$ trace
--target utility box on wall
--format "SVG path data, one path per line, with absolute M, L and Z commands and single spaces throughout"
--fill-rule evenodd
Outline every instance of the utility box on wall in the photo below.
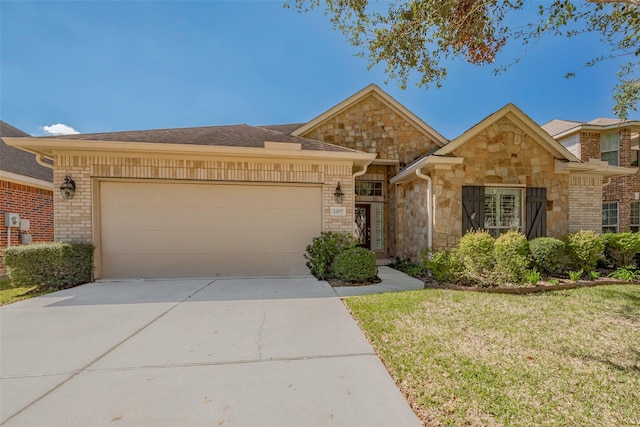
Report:
M 20 237 L 20 243 L 23 244 L 28 244 L 32 243 L 32 236 L 28 234 L 21 234 Z
M 20 223 L 20 218 L 19 214 L 15 213 L 5 213 L 5 227 L 19 227 Z
M 22 231 L 29 231 L 30 229 L 30 220 L 24 219 L 20 219 L 19 222 L 19 230 Z

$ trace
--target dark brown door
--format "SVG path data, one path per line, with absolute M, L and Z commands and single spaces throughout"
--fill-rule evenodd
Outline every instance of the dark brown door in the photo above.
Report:
M 356 236 L 359 242 L 359 246 L 366 247 L 364 248 L 370 249 L 371 246 L 370 241 L 370 204 L 356 204 L 355 211 L 355 222 Z

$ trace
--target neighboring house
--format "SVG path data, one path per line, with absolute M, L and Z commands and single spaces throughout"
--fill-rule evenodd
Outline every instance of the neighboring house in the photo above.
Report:
M 59 186 L 68 175 L 76 182 L 74 199 L 55 197 L 56 239 L 90 241 L 96 245 L 96 277 L 160 277 L 238 275 L 286 275 L 306 273 L 303 256 L 305 246 L 322 231 L 355 232 L 363 245 L 375 251 L 378 258 L 417 258 L 426 247 L 443 248 L 452 246 L 469 229 L 488 229 L 496 235 L 509 229 L 519 229 L 532 238 L 546 235 L 560 237 L 575 229 L 600 229 L 601 206 L 599 197 L 604 179 L 634 172 L 599 160 L 581 162 L 514 105 L 508 105 L 450 142 L 375 85 L 370 85 L 307 123 L 257 127 L 245 125 L 90 134 L 40 138 L 5 138 L 5 142 L 54 159 L 54 185 Z
M 45 242 L 52 241 L 54 233 L 53 216 L 53 175 L 52 166 L 44 166 L 38 162 L 35 155 L 7 145 L 0 139 L 0 252 L 7 247 L 21 244 L 21 240 L 37 242 Z M 5 222 L 5 213 L 14 213 L 19 214 L 20 218 L 29 221 L 29 230 L 20 230 L 20 227 L 13 227 L 9 230 Z M 0 137 L 31 137 L 28 134 L 0 120 Z M 4 273 L 5 267 L 0 254 L 0 274 Z M 24 220 L 22 229 L 26 226 Z
M 614 177 L 603 188 L 602 195 L 602 232 L 622 232 L 627 231 L 640 232 L 640 171 L 638 162 L 640 150 L 640 121 L 622 121 L 618 119 L 600 118 L 587 122 L 580 122 L 560 120 L 553 120 L 541 126 L 544 129 L 577 157 L 584 161 L 592 159 L 599 159 L 613 166 L 619 166 L 629 168 L 634 168 L 634 174 Z

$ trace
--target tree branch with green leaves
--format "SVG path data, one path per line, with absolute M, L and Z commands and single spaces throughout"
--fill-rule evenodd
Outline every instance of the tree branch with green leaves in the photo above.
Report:
M 524 25 L 510 27 L 508 18 L 524 8 L 524 0 L 419 0 L 382 3 L 365 0 L 291 0 L 284 5 L 302 13 L 315 8 L 322 8 L 335 29 L 343 33 L 349 43 L 359 49 L 357 54 L 368 59 L 370 68 L 381 63 L 385 63 L 385 71 L 389 79 L 394 80 L 404 89 L 414 73 L 419 75 L 418 85 L 426 88 L 433 84 L 440 88 L 447 75 L 446 60 L 461 58 L 472 64 L 482 66 L 495 63 L 497 55 L 510 40 L 519 41 L 524 47 L 550 35 L 574 38 L 587 33 L 597 33 L 608 53 L 594 57 L 574 70 L 568 71 L 564 77 L 569 78 L 604 61 L 628 57 L 629 61 L 621 66 L 617 73 L 617 85 L 613 88 L 614 112 L 620 119 L 627 119 L 631 111 L 637 111 L 640 97 L 640 0 L 616 1 L 609 0 L 584 2 L 567 0 L 540 3 L 537 15 Z M 509 64 L 498 64 L 494 70 L 499 74 L 520 60 L 516 58 Z

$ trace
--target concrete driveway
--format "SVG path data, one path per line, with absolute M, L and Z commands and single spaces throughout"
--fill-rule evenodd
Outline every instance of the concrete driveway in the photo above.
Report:
M 421 426 L 375 353 L 329 284 L 307 277 L 279 279 L 158 280 L 94 283 L 24 301 L 0 308 L 0 422 L 7 426 L 364 426 Z

